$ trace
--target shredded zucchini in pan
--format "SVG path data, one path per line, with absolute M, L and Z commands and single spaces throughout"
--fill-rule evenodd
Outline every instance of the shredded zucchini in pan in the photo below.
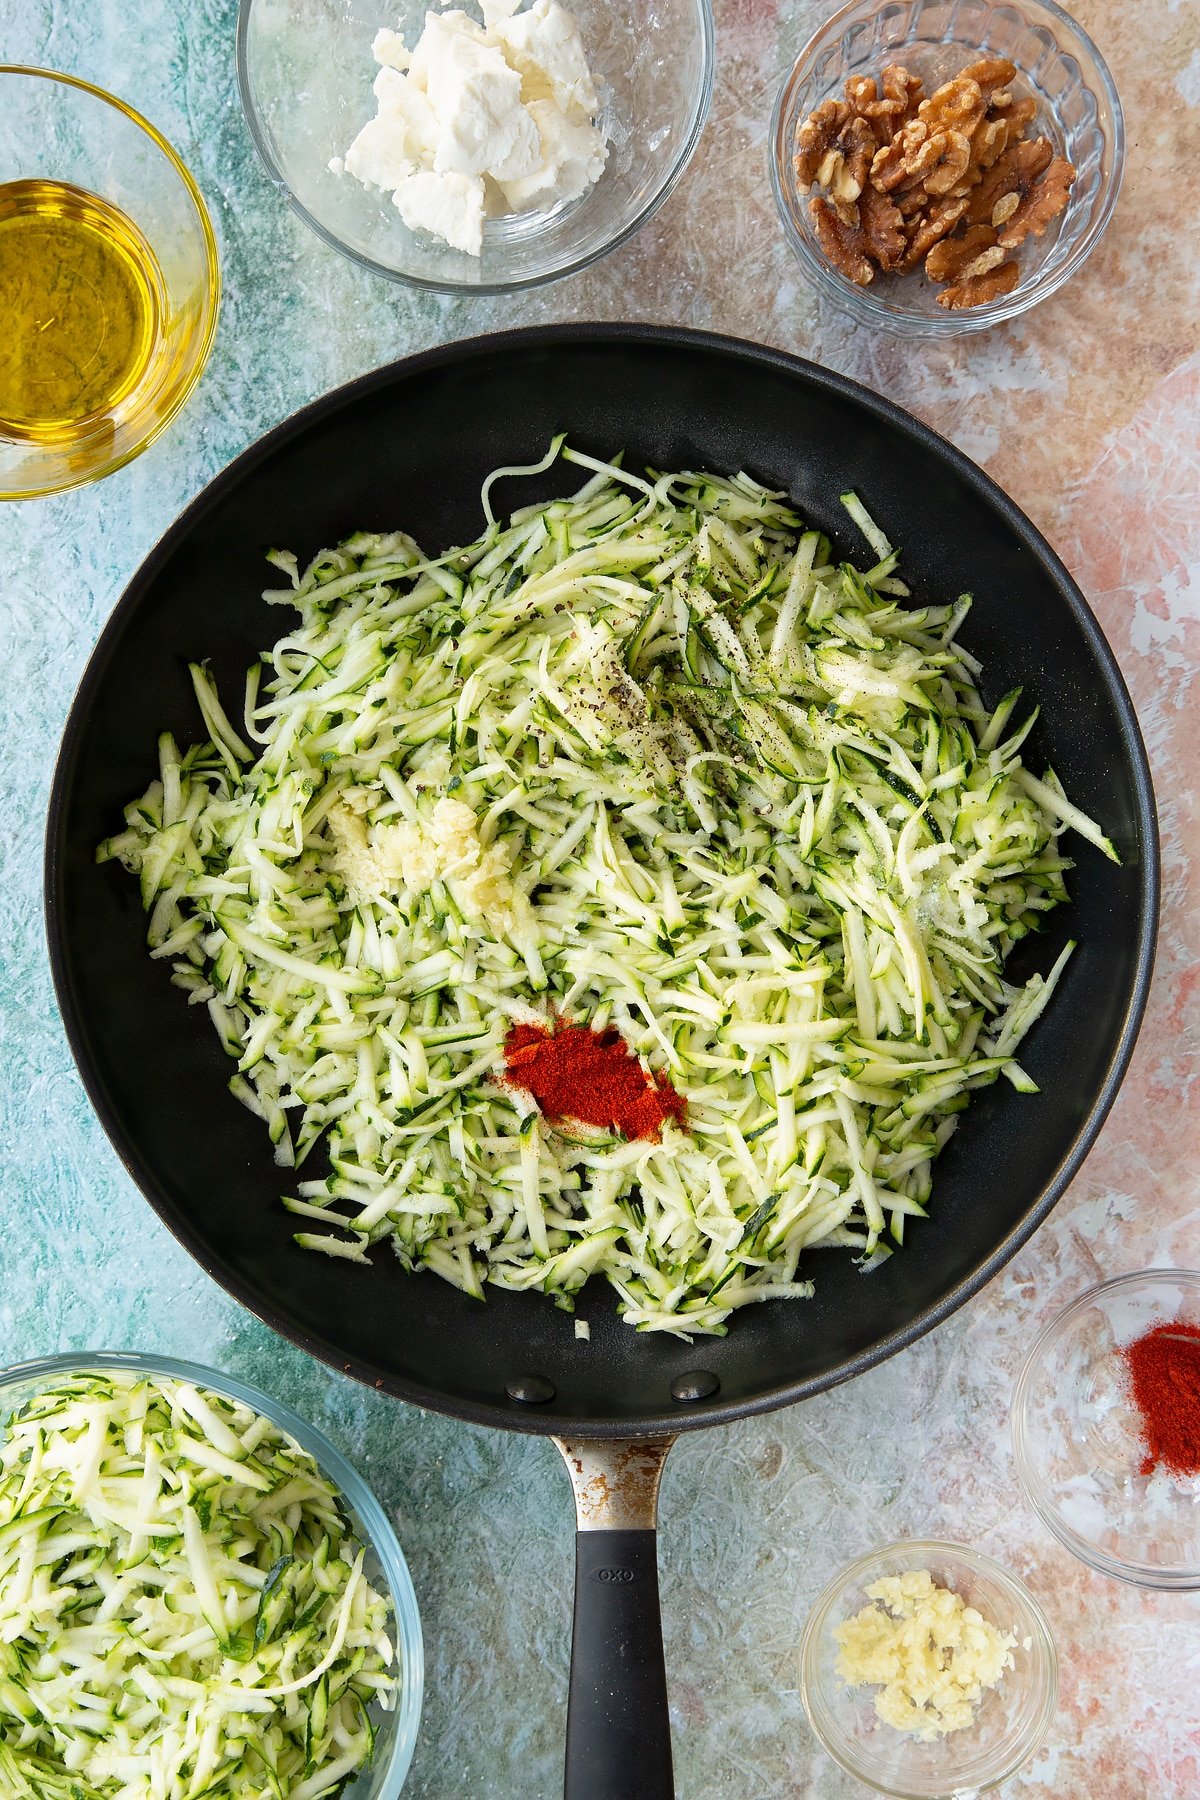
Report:
M 152 951 L 213 1022 L 237 1068 L 232 1090 L 265 1121 L 281 1164 L 299 1163 L 324 1138 L 332 1173 L 295 1187 L 300 1245 L 363 1262 L 385 1245 L 482 1299 L 485 1283 L 546 1290 L 565 1308 L 591 1273 L 605 1274 L 629 1323 L 646 1331 L 719 1332 L 739 1305 L 811 1292 L 805 1250 L 845 1245 L 872 1267 L 927 1210 L 933 1163 L 974 1089 L 999 1077 L 1032 1089 L 1013 1052 L 1051 997 L 1069 953 L 1018 989 L 1003 979 L 1009 950 L 1066 896 L 1059 836 L 1068 824 L 1115 859 L 1109 840 L 1066 799 L 1052 771 L 1036 779 L 1022 764 L 1017 690 L 988 713 L 957 635 L 970 604 L 908 605 L 895 551 L 852 493 L 843 502 L 872 549 L 866 569 L 835 561 L 829 540 L 747 475 L 632 474 L 557 443 L 555 452 L 592 473 L 575 497 L 493 518 L 478 541 L 431 559 L 405 534 L 355 536 L 299 571 L 293 556 L 274 556 L 293 584 L 268 596 L 301 616 L 249 674 L 243 739 L 202 666 L 192 670 L 208 741 L 181 753 L 169 735 L 160 740 L 161 773 L 99 853 L 139 873 Z M 504 1039 L 515 1022 L 560 1019 L 616 1028 L 627 1045 L 686 1099 L 686 1119 L 650 1141 L 549 1123 L 504 1077 Z

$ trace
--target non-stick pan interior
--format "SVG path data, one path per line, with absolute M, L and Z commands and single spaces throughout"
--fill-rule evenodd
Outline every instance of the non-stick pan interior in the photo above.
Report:
M 514 333 L 451 348 L 374 374 L 307 410 L 241 458 L 196 501 L 136 576 L 96 650 L 70 716 L 50 816 L 47 881 L 50 940 L 61 1004 L 79 1064 L 104 1124 L 147 1197 L 212 1275 L 270 1323 L 322 1357 L 402 1396 L 493 1424 L 617 1433 L 698 1423 L 802 1395 L 852 1374 L 935 1323 L 985 1280 L 1043 1218 L 1099 1127 L 1133 1042 L 1149 972 L 1155 912 L 1156 851 L 1149 777 L 1129 703 L 1097 626 L 1043 540 L 985 478 L 933 435 L 841 378 L 779 355 L 680 332 L 588 327 Z M 186 743 L 201 735 L 186 664 L 207 657 L 235 708 L 248 663 L 285 628 L 288 615 L 258 598 L 277 578 L 262 557 L 274 545 L 306 557 L 357 528 L 406 528 L 433 551 L 480 530 L 479 485 L 495 465 L 539 459 L 556 431 L 595 455 L 624 451 L 630 467 L 743 469 L 788 491 L 849 557 L 866 554 L 837 498 L 852 485 L 896 543 L 918 599 L 976 596 L 963 640 L 984 662 L 984 693 L 993 702 L 1018 682 L 1043 711 L 1029 760 L 1054 766 L 1074 799 L 1104 824 L 1125 860 L 1118 870 L 1076 838 L 1072 898 L 1043 938 L 1021 948 L 1020 972 L 1048 966 L 1068 934 L 1080 943 L 1055 1001 L 1021 1055 L 1042 1092 L 1021 1098 L 1005 1082 L 978 1095 L 938 1166 L 932 1215 L 885 1266 L 863 1275 L 844 1251 L 810 1256 L 816 1299 L 746 1308 L 725 1337 L 686 1343 L 632 1332 L 615 1318 L 607 1288 L 592 1282 L 580 1307 L 591 1341 L 541 1295 L 495 1295 L 479 1306 L 430 1275 L 407 1277 L 384 1247 L 369 1271 L 297 1250 L 280 1196 L 290 1190 L 259 1124 L 226 1091 L 231 1070 L 202 1009 L 191 1009 L 146 952 L 137 885 L 117 865 L 96 866 L 93 851 L 155 772 L 157 734 L 166 726 Z M 563 468 L 496 490 L 503 508 L 578 485 L 579 472 Z M 557 1398 L 536 1408 L 508 1398 L 508 1384 L 531 1373 L 551 1381 Z M 720 1387 L 704 1402 L 675 1401 L 671 1383 L 699 1369 L 717 1376 Z

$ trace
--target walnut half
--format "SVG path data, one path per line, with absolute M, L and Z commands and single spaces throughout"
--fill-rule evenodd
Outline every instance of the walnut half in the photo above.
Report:
M 826 198 L 816 197 L 808 203 L 818 241 L 826 257 L 848 280 L 859 286 L 869 285 L 874 277 L 874 266 L 867 253 L 867 241 L 860 227 L 847 225 L 833 205 Z
M 991 226 L 977 225 L 970 228 L 960 235 L 944 238 L 931 248 L 925 260 L 925 272 L 931 279 L 940 283 L 960 279 L 969 273 L 981 272 L 974 266 L 982 255 L 993 251 L 997 244 L 997 233 Z M 1002 250 L 997 262 L 1005 260 Z
M 1042 236 L 1050 223 L 1065 209 L 1076 171 L 1072 165 L 1062 157 L 1055 157 L 1036 181 L 1029 186 L 1003 224 L 999 242 L 1007 250 L 1015 249 L 1030 236 Z
M 938 305 L 951 310 L 956 310 L 981 305 L 1011 293 L 1017 285 L 1019 270 L 1016 262 L 1009 260 L 975 275 L 964 275 L 961 280 L 945 288 L 938 298 Z

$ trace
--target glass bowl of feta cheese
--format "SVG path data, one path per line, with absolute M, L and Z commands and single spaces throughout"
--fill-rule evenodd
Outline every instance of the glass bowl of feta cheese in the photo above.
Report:
M 238 83 L 253 140 L 271 178 L 310 227 L 353 260 L 391 279 L 433 290 L 492 293 L 528 287 L 580 270 L 625 240 L 657 210 L 680 178 L 698 143 L 712 95 L 716 40 L 711 0 L 505 0 L 462 0 L 462 5 L 428 11 L 424 0 L 241 0 L 237 36 Z

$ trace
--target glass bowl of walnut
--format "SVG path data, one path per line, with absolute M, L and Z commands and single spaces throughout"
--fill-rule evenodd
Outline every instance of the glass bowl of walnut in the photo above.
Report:
M 1115 205 L 1123 168 L 1124 130 L 1121 107 L 1110 73 L 1090 37 L 1052 0 L 1011 0 L 999 7 L 984 0 L 853 0 L 828 20 L 802 51 L 780 90 L 771 129 L 771 177 L 776 200 L 791 246 L 817 288 L 862 320 L 914 338 L 978 331 L 1017 316 L 1058 290 L 1095 248 Z

